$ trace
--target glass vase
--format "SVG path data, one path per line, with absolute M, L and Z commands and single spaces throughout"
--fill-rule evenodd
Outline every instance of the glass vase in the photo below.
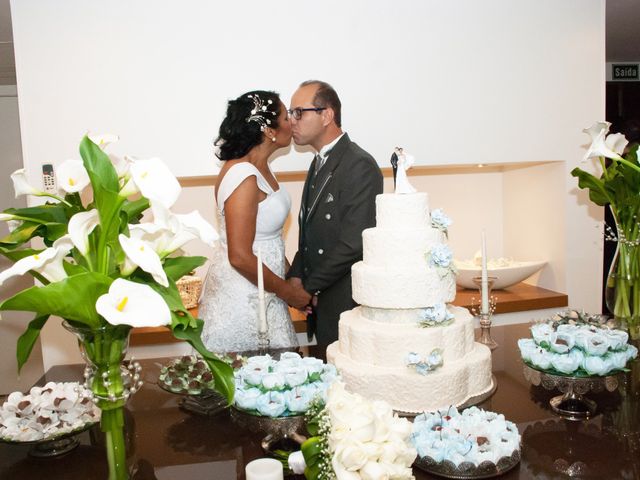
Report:
M 94 402 L 101 410 L 101 429 L 105 435 L 105 443 L 109 472 L 109 480 L 124 480 L 129 478 L 126 457 L 124 433 L 124 406 L 128 398 L 139 386 L 139 368 L 133 373 L 122 365 L 128 346 L 131 327 L 109 325 L 93 328 L 64 321 L 62 326 L 77 336 L 81 353 L 87 364 L 85 371 L 85 387 L 91 390 Z
M 605 301 L 608 308 L 623 328 L 627 328 L 631 339 L 636 340 L 640 339 L 640 248 L 636 243 L 638 232 L 637 226 L 632 230 L 627 232 L 616 222 L 618 230 L 617 237 L 617 246 L 607 278 L 605 290 Z

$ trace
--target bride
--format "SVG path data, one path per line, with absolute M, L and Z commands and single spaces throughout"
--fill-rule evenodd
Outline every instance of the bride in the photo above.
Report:
M 265 290 L 276 295 L 267 305 L 268 336 L 271 348 L 285 348 L 299 345 L 286 304 L 303 310 L 311 301 L 310 295 L 301 287 L 282 280 L 287 269 L 282 232 L 290 208 L 291 200 L 286 190 L 281 188 L 269 166 L 268 159 L 276 150 L 290 144 L 292 133 L 286 108 L 276 93 L 265 91 L 252 91 L 230 101 L 216 141 L 219 151 L 216 155 L 223 163 L 217 179 L 215 191 L 221 239 L 212 259 L 205 281 L 199 307 L 199 317 L 205 321 L 202 337 L 207 348 L 215 352 L 234 352 L 258 349 L 257 280 L 257 254 L 259 249 L 262 258 Z

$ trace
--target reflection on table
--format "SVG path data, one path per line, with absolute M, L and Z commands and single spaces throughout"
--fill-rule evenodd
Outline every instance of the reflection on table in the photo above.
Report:
M 493 353 L 493 370 L 498 382 L 497 392 L 479 406 L 501 413 L 517 424 L 523 436 L 522 460 L 519 466 L 500 478 L 587 478 L 632 479 L 640 478 L 640 361 L 633 362 L 632 371 L 623 375 L 618 392 L 594 394 L 599 409 L 594 419 L 584 422 L 571 422 L 558 418 L 550 410 L 547 400 L 558 393 L 532 386 L 525 380 L 516 342 L 518 338 L 529 337 L 527 324 L 492 328 L 492 336 L 500 345 Z M 182 397 L 162 390 L 155 384 L 160 368 L 168 359 L 142 360 L 144 386 L 128 403 L 126 429 L 129 460 L 134 469 L 133 479 L 145 480 L 182 478 L 186 480 L 213 479 L 220 480 L 244 478 L 244 466 L 253 459 L 263 456 L 260 444 L 262 437 L 242 428 L 232 421 L 228 409 L 209 417 L 192 414 L 178 408 Z M 0 444 L 0 479 L 88 480 L 106 478 L 107 470 L 99 427 L 79 435 L 82 445 L 64 456 L 51 459 L 35 459 L 26 455 L 30 447 Z M 80 380 L 82 373 L 81 365 L 52 367 L 39 382 Z M 436 478 L 416 469 L 416 479 Z M 321 353 L 311 347 L 302 353 L 322 357 Z

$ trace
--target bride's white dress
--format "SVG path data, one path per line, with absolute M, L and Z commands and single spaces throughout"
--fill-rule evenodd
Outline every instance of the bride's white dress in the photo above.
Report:
M 248 177 L 256 176 L 258 188 L 268 196 L 259 203 L 253 251 L 256 255 L 259 247 L 263 262 L 272 272 L 284 279 L 285 273 L 285 256 L 282 230 L 291 206 L 291 199 L 284 187 L 274 191 L 256 167 L 246 161 L 234 165 L 229 169 L 218 188 L 217 197 L 217 209 L 221 240 L 215 248 L 204 284 L 199 306 L 199 317 L 204 320 L 203 341 L 210 351 L 221 353 L 254 350 L 258 349 L 257 287 L 236 271 L 229 263 L 224 213 L 224 203 L 237 187 Z M 285 302 L 274 295 L 268 295 L 272 298 L 267 305 L 268 336 L 271 348 L 284 348 L 298 345 L 296 334 Z

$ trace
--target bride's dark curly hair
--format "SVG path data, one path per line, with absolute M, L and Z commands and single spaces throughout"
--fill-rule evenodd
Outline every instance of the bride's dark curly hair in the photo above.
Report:
M 278 128 L 278 117 L 281 106 L 280 98 L 277 92 L 256 90 L 244 94 L 235 99 L 228 102 L 226 116 L 220 125 L 219 134 L 214 144 L 219 148 L 216 156 L 221 160 L 229 160 L 243 157 L 253 148 L 263 142 L 263 133 L 261 129 L 261 122 L 253 120 L 247 121 L 252 115 L 252 111 L 255 107 L 253 97 L 257 96 L 267 108 L 266 112 L 256 112 L 265 120 L 270 120 L 269 127 L 274 129 Z

